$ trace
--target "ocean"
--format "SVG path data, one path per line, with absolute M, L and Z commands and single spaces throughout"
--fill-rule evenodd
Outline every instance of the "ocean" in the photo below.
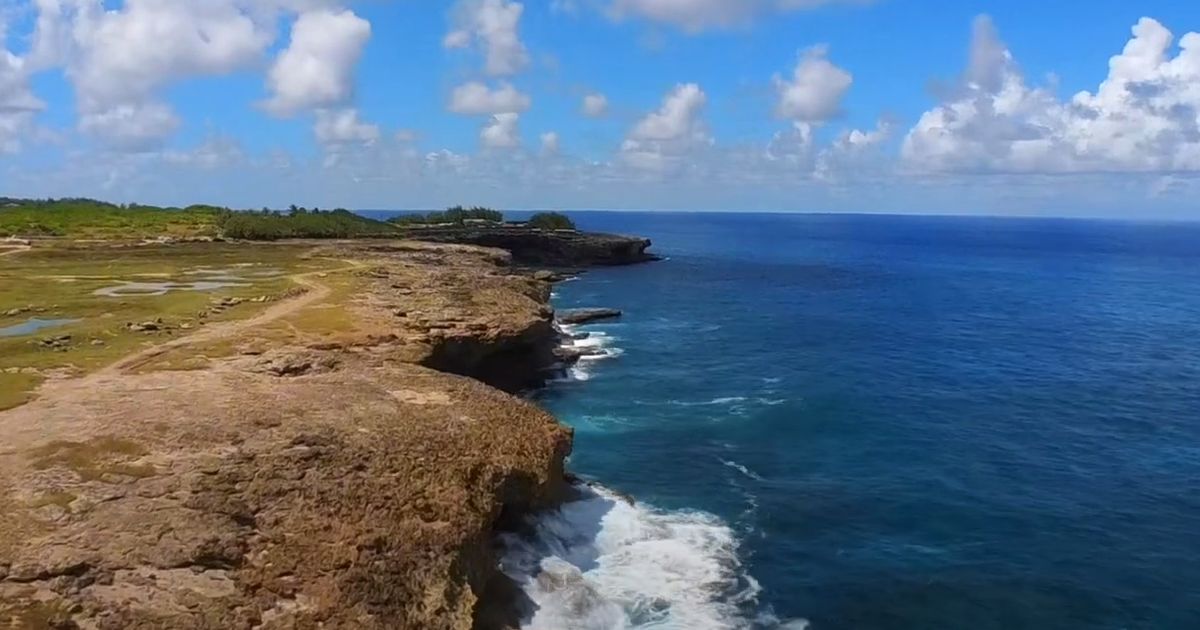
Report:
M 577 432 L 569 468 L 592 484 L 585 498 L 537 519 L 530 531 L 506 537 L 503 566 L 538 608 L 526 627 L 550 630 L 640 628 L 704 630 L 709 628 L 914 629 L 1200 629 L 1200 224 L 1034 219 L 739 214 L 575 213 L 581 228 L 650 236 L 666 262 L 594 271 L 556 287 L 557 307 L 614 306 L 627 314 L 619 321 L 580 327 L 608 356 L 581 364 L 537 399 Z

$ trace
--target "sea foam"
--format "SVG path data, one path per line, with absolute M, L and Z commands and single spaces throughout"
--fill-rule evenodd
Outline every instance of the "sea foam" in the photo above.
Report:
M 731 527 L 715 516 L 697 511 L 665 511 L 631 502 L 602 487 L 580 487 L 584 497 L 536 518 L 529 534 L 506 534 L 503 538 L 502 570 L 519 584 L 536 608 L 522 627 L 531 630 L 619 630 L 643 628 L 707 630 L 754 627 L 753 612 L 761 587 L 746 573 L 739 558 L 737 539 Z
M 560 325 L 559 330 L 567 339 L 566 344 L 571 347 L 588 349 L 595 352 L 579 358 L 575 364 L 571 366 L 567 372 L 567 380 L 582 381 L 587 381 L 591 379 L 592 375 L 591 367 L 595 362 L 618 357 L 624 354 L 624 350 L 613 345 L 615 339 L 606 332 L 588 329 L 588 337 L 581 339 L 572 338 L 578 333 L 582 332 L 579 325 Z

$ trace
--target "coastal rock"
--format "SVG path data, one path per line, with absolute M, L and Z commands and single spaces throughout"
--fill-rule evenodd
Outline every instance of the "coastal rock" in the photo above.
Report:
M 182 373 L 143 366 L 136 372 L 103 371 L 81 379 L 49 379 L 31 403 L 0 413 L 0 569 L 0 617 L 55 627 L 138 628 L 423 628 L 464 630 L 485 626 L 519 594 L 498 570 L 493 543 L 498 530 L 536 509 L 553 506 L 569 493 L 563 466 L 571 447 L 571 431 L 534 405 L 504 393 L 535 385 L 554 362 L 560 335 L 553 325 L 547 284 L 500 266 L 512 258 L 495 250 L 430 244 L 352 243 L 320 250 L 330 258 L 359 261 L 389 273 L 364 275 L 352 298 L 321 304 L 320 314 L 337 307 L 353 327 L 334 336 L 310 338 L 292 328 L 230 340 L 233 355 L 208 357 L 203 368 Z M 397 303 L 413 316 L 396 317 Z
M 557 319 L 560 324 L 571 325 L 584 324 L 592 322 L 621 317 L 623 314 L 621 310 L 608 308 L 585 308 L 558 312 Z
M 484 225 L 413 227 L 405 232 L 408 238 L 421 241 L 473 245 L 500 249 L 510 252 L 515 262 L 526 265 L 557 267 L 616 266 L 658 261 L 660 257 L 647 251 L 652 245 L 650 239 L 609 234 L 581 232 L 570 230 L 540 230 L 522 226 Z

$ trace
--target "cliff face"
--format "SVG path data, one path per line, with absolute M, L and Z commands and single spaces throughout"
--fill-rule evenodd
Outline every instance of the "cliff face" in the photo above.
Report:
M 659 260 L 658 256 L 647 252 L 653 243 L 648 239 L 607 234 L 567 231 L 546 231 L 522 227 L 467 226 L 452 228 L 412 228 L 407 234 L 413 239 L 430 242 L 466 244 L 500 249 L 510 251 L 515 261 L 522 264 L 559 267 L 613 266 L 635 264 Z
M 461 373 L 511 389 L 537 378 L 542 351 L 554 343 L 546 284 L 506 272 L 506 254 L 471 248 L 402 244 L 356 245 L 328 254 L 363 261 L 363 290 L 331 306 L 352 311 L 361 331 L 332 342 L 296 338 L 187 372 L 104 373 L 46 384 L 37 401 L 0 414 L 0 619 L 24 627 L 165 628 L 472 628 L 480 595 L 498 575 L 491 545 L 497 523 L 558 501 L 567 490 L 562 465 L 571 448 L 571 432 L 540 409 Z

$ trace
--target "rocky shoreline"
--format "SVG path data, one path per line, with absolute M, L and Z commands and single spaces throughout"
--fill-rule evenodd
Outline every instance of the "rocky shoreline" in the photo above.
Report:
M 646 238 L 568 230 L 542 230 L 519 226 L 489 225 L 469 225 L 465 226 L 433 226 L 409 228 L 405 233 L 408 238 L 428 242 L 472 245 L 500 249 L 510 252 L 517 264 L 546 267 L 578 268 L 627 265 L 658 261 L 660 257 L 648 251 L 653 242 Z
M 330 338 L 241 336 L 201 369 L 178 371 L 151 363 L 43 384 L 35 401 L 0 414 L 0 432 L 7 440 L 0 454 L 0 619 L 18 627 L 140 628 L 510 628 L 513 589 L 498 569 L 492 540 L 498 530 L 569 496 L 564 462 L 571 449 L 572 433 L 539 407 L 509 394 L 542 384 L 553 368 L 582 357 L 566 355 L 549 299 L 551 277 L 514 269 L 514 253 L 476 247 L 391 241 L 322 245 L 321 256 L 356 262 L 357 291 L 317 308 L 345 309 L 354 330 Z M 566 258 L 560 248 L 546 258 L 571 266 L 615 263 L 615 254 Z M 631 246 L 629 262 L 643 262 L 649 256 L 642 245 Z

